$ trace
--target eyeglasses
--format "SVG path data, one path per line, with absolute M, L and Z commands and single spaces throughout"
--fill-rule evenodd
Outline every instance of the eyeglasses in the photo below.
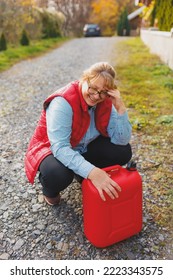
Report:
M 89 85 L 88 87 L 88 91 L 90 95 L 94 95 L 98 94 L 100 98 L 103 98 L 107 96 L 108 94 L 109 93 L 105 90 L 102 90 L 100 91 L 96 89 Z

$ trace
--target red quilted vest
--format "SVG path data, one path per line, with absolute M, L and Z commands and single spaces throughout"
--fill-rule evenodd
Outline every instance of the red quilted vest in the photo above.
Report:
M 89 126 L 90 122 L 90 117 L 88 111 L 88 106 L 85 101 L 79 86 L 79 82 L 75 81 L 62 88 L 48 97 L 44 103 L 44 108 L 42 111 L 40 119 L 33 135 L 31 139 L 26 153 L 25 160 L 25 170 L 29 181 L 33 184 L 36 173 L 41 162 L 45 157 L 52 153 L 50 149 L 50 143 L 47 135 L 46 114 L 46 109 L 54 98 L 58 96 L 63 96 L 68 102 L 71 106 L 73 111 L 73 115 L 72 132 L 70 142 L 73 148 L 78 144 L 85 134 Z M 111 112 L 112 103 L 107 97 L 102 103 L 97 104 L 95 112 L 95 118 L 96 126 L 99 131 L 103 136 L 107 136 L 107 128 Z

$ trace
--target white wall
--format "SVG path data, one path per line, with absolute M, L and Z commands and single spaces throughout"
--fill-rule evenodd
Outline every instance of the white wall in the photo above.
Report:
M 141 29 L 140 34 L 140 36 L 142 40 L 149 48 L 151 52 L 151 53 L 156 54 L 160 57 L 161 60 L 165 63 L 172 69 L 173 69 L 173 33 L 171 37 L 171 32 L 153 31 L 151 30 Z

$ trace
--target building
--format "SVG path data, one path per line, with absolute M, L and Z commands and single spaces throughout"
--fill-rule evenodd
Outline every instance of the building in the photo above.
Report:
M 131 29 L 130 34 L 131 36 L 135 36 L 139 35 L 140 30 L 142 22 L 142 18 L 141 15 L 145 7 L 146 6 L 143 6 L 134 11 L 130 14 L 127 16 L 129 17 L 127 17 L 130 23 L 130 31 Z

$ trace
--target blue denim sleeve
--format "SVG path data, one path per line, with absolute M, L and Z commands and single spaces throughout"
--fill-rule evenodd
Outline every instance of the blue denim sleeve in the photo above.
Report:
M 132 127 L 129 121 L 127 112 L 126 111 L 123 115 L 119 115 L 113 105 L 110 119 L 108 127 L 108 134 L 111 139 L 111 141 L 113 144 L 122 145 L 127 145 L 129 142 L 131 137 Z
M 72 122 L 72 116 L 73 114 L 72 109 L 68 102 L 64 98 L 60 97 L 55 97 L 51 102 L 49 106 L 46 111 L 47 130 L 48 136 L 51 146 L 51 150 L 54 156 L 67 167 L 84 178 L 87 178 L 89 173 L 95 166 L 88 162 L 84 158 L 78 151 L 74 151 L 71 146 L 70 141 Z

